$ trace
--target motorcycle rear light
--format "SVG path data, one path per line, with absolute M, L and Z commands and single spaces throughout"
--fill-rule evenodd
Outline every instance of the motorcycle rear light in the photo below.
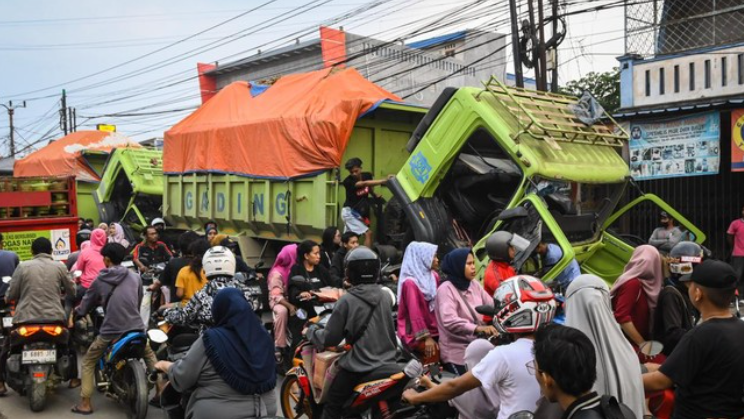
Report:
M 52 336 L 58 336 L 62 334 L 63 330 L 61 326 L 43 326 L 42 329 L 43 331 Z
M 42 372 L 36 372 L 34 373 L 33 374 L 33 378 L 44 378 L 46 375 L 46 373 Z
M 18 330 L 18 334 L 23 337 L 27 337 L 32 335 L 36 333 L 41 330 L 41 326 L 21 326 Z

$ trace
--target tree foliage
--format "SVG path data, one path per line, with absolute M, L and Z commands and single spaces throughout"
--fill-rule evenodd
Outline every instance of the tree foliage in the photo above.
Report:
M 580 97 L 584 91 L 589 91 L 600 103 L 604 108 L 607 113 L 612 114 L 620 107 L 620 73 L 617 67 L 610 71 L 600 73 L 596 72 L 590 72 L 584 77 L 580 79 L 568 82 L 565 86 L 560 89 L 560 93 L 573 96 Z

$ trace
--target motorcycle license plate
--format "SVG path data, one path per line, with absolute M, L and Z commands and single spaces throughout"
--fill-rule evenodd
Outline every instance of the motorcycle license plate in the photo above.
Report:
M 33 364 L 52 363 L 56 362 L 56 349 L 52 349 L 48 350 L 26 350 L 22 351 L 22 364 Z
M 2 322 L 2 327 L 5 328 L 10 328 L 12 327 L 12 323 L 13 317 L 3 317 Z

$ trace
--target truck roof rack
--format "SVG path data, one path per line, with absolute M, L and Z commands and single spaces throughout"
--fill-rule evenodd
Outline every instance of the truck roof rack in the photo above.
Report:
M 484 84 L 486 91 L 490 92 L 500 105 L 515 118 L 518 124 L 522 129 L 513 136 L 516 141 L 521 134 L 527 134 L 537 139 L 545 140 L 552 148 L 560 149 L 558 142 L 566 142 L 590 144 L 598 144 L 616 147 L 622 147 L 628 138 L 628 133 L 608 114 L 604 112 L 611 125 L 600 124 L 586 125 L 577 118 L 570 106 L 578 103 L 578 99 L 574 97 L 545 92 L 512 87 L 508 87 L 493 76 Z

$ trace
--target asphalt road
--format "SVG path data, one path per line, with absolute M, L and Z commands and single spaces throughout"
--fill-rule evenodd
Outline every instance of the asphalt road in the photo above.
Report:
M 27 398 L 21 396 L 9 389 L 7 396 L 0 397 L 0 419 L 80 419 L 84 417 L 99 419 L 126 419 L 125 407 L 104 396 L 96 391 L 93 397 L 94 414 L 89 416 L 76 415 L 71 412 L 71 408 L 79 401 L 80 389 L 68 389 L 66 383 L 61 385 L 48 395 L 46 408 L 41 412 L 35 413 L 31 412 Z M 162 410 L 150 406 L 148 410 L 147 419 L 164 418 Z M 276 391 L 278 396 L 281 385 L 281 381 L 278 381 Z M 281 410 L 278 406 L 277 415 L 281 417 Z

